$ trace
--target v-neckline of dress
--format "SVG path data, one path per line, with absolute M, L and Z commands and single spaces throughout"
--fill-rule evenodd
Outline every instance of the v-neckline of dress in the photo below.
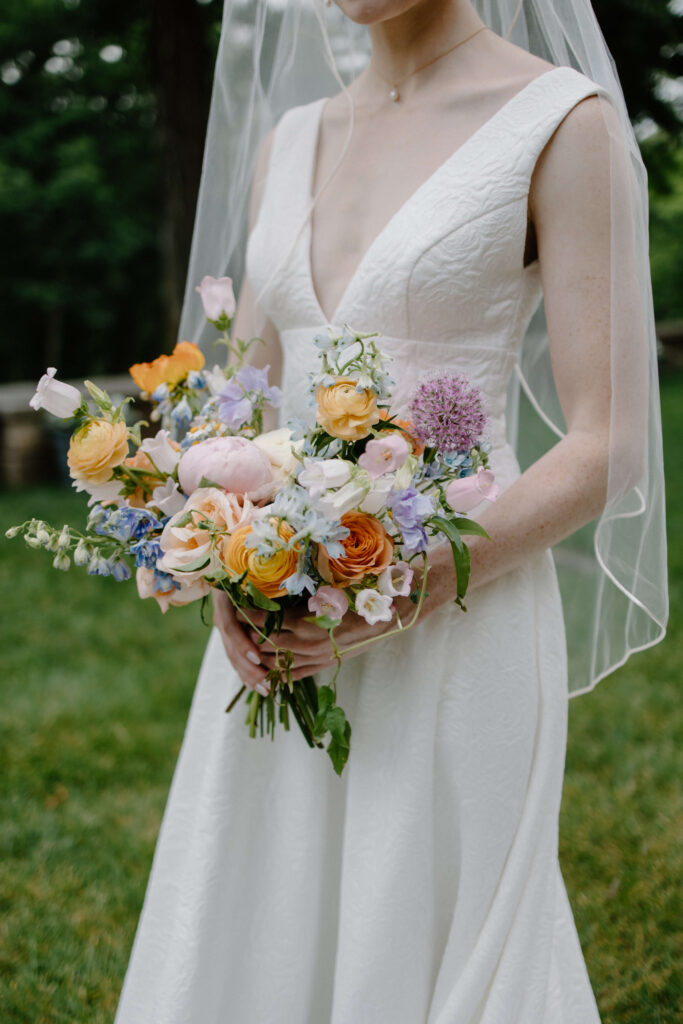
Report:
M 307 278 L 311 297 L 316 310 L 326 324 L 339 326 L 337 321 L 353 290 L 364 268 L 399 220 L 414 203 L 418 202 L 435 182 L 481 135 L 494 126 L 497 121 L 538 82 L 559 71 L 572 70 L 564 66 L 555 66 L 534 77 L 512 96 L 476 129 L 403 201 L 378 232 L 361 257 L 343 291 L 332 316 L 328 319 L 319 300 L 313 279 L 312 262 L 312 217 L 310 211 L 312 202 L 323 109 L 328 97 L 322 97 L 317 101 L 311 134 L 311 142 L 305 193 L 309 211 L 303 234 Z

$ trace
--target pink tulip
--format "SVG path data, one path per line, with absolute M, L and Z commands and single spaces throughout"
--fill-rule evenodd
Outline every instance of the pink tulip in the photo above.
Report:
M 323 585 L 318 590 L 308 601 L 308 610 L 315 615 L 325 615 L 332 619 L 340 620 L 348 609 L 349 605 L 348 597 L 343 590 L 330 586 Z
M 386 436 L 371 440 L 367 443 L 364 453 L 359 457 L 358 462 L 361 467 L 366 470 L 373 479 L 377 478 L 388 472 L 392 472 L 400 467 L 405 461 L 410 451 L 410 446 L 403 436 L 397 433 L 392 433 Z
M 207 275 L 202 280 L 201 284 L 194 289 L 200 294 L 205 313 L 208 319 L 213 321 L 220 320 L 224 314 L 229 320 L 234 314 L 236 307 L 236 303 L 232 285 L 232 278 L 224 277 L 217 279 Z
M 265 452 L 250 440 L 235 436 L 219 436 L 195 443 L 182 455 L 178 464 L 178 477 L 181 488 L 188 496 L 200 487 L 201 479 L 205 477 L 220 488 L 239 496 L 245 496 L 256 502 L 271 497 L 274 485 L 271 464 Z
M 476 507 L 484 498 L 492 502 L 498 497 L 499 487 L 494 482 L 494 475 L 492 471 L 480 467 L 475 475 L 453 480 L 446 489 L 446 501 L 453 510 L 462 513 L 467 513 Z

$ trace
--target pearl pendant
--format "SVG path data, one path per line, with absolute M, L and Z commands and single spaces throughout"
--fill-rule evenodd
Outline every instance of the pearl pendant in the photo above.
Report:
M 390 99 L 394 102 L 398 102 L 400 99 L 400 95 L 398 90 L 396 86 L 395 86 L 390 90 L 389 95 Z

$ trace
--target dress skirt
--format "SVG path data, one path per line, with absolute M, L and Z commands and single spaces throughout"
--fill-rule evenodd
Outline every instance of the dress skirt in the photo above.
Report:
M 562 607 L 552 555 L 548 551 L 468 594 L 466 614 L 453 604 L 441 608 L 405 634 L 387 638 L 341 668 L 337 696 L 352 726 L 351 756 L 340 779 L 325 752 L 308 748 L 294 721 L 289 734 L 278 728 L 275 739 L 248 736 L 243 701 L 228 715 L 224 709 L 240 685 L 214 626 L 205 652 L 155 854 L 151 875 L 115 1024 L 594 1024 L 600 1022 L 558 862 L 558 821 L 565 761 L 567 718 L 567 666 Z

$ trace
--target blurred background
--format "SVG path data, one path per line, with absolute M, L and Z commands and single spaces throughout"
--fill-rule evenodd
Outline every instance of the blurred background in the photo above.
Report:
M 134 393 L 126 367 L 172 349 L 175 342 L 189 250 L 221 11 L 221 0 L 3 0 L 0 16 L 0 378 L 0 567 L 2 686 L 0 789 L 0 1019 L 4 1022 L 104 1022 L 112 1019 L 146 882 L 155 840 L 208 630 L 193 607 L 165 615 L 110 578 L 92 580 L 79 570 L 55 573 L 47 558 L 3 537 L 6 526 L 36 516 L 58 523 L 85 521 L 85 503 L 69 489 L 64 468 L 68 429 L 27 407 L 37 380 L 49 364 L 74 384 L 89 376 L 115 393 Z M 652 279 L 658 338 L 668 500 L 672 616 L 668 638 L 654 650 L 638 654 L 590 695 L 570 701 L 570 731 L 560 837 L 561 863 L 604 1024 L 674 1022 L 682 997 L 675 968 L 680 960 L 680 863 L 675 824 L 681 825 L 681 712 L 675 697 L 683 660 L 678 631 L 683 558 L 683 459 L 679 448 L 683 416 L 683 0 L 595 0 L 594 7 L 619 73 L 649 175 Z

